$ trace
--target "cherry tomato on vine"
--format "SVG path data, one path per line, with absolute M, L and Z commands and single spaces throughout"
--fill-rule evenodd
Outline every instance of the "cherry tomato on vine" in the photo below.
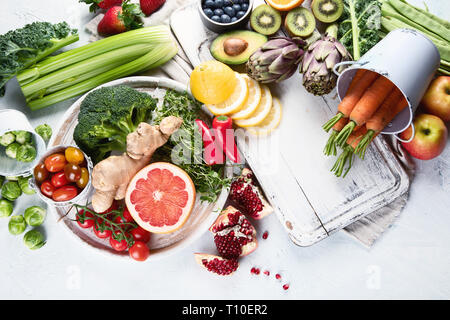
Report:
M 67 162 L 72 163 L 70 164 L 80 165 L 85 160 L 84 157 L 84 156 L 81 150 L 75 147 L 67 147 L 65 151 L 65 155 Z
M 51 182 L 47 180 L 42 183 L 40 189 L 43 195 L 44 195 L 49 198 L 52 198 L 53 194 L 56 189 L 51 183 Z
M 127 208 L 125 207 L 123 211 L 123 219 L 121 216 L 117 216 L 113 221 L 119 224 L 130 223 L 134 222 L 134 220 Z
M 59 188 L 65 185 L 69 184 L 69 181 L 67 180 L 64 172 L 58 172 L 52 176 L 51 181 L 52 184 L 55 188 Z
M 34 177 L 37 183 L 40 184 L 42 183 L 48 178 L 49 174 L 48 170 L 46 168 L 44 163 L 40 163 L 42 164 L 38 164 L 34 169 Z
M 64 169 L 64 167 L 67 163 L 64 155 L 62 154 L 56 153 L 58 154 L 53 154 L 47 157 L 44 161 L 45 167 L 48 171 L 53 173 L 58 172 Z
M 68 181 L 73 182 L 74 182 L 78 181 L 81 177 L 82 171 L 81 173 L 81 168 L 77 165 L 69 163 L 64 166 L 64 172 L 66 177 Z
M 130 231 L 130 232 L 133 237 L 135 241 L 140 241 L 146 243 L 148 243 L 150 240 L 150 232 L 149 232 L 146 230 L 139 226 Z
M 81 175 L 80 179 L 76 181 L 77 186 L 81 189 L 84 189 L 88 183 L 89 181 L 89 173 L 87 169 L 88 168 L 81 168 Z
M 140 241 L 136 241 L 133 246 L 129 249 L 129 253 L 130 257 L 137 261 L 146 261 L 150 254 L 150 251 L 148 247 L 145 243 Z
M 68 201 L 74 198 L 78 195 L 78 189 L 74 186 L 70 185 L 66 185 L 57 189 L 53 192 L 52 199 L 57 202 L 61 202 Z
M 89 212 L 85 212 L 84 210 L 79 210 L 81 211 L 76 214 L 76 220 L 78 224 L 81 228 L 88 229 L 94 226 L 95 222 L 94 220 L 94 216 Z
M 97 223 L 96 222 L 93 226 L 93 230 L 97 237 L 101 239 L 105 239 L 111 237 L 112 233 L 113 232 L 109 229 L 105 229 L 107 228 L 103 227 L 104 230 L 100 230 L 102 229 L 98 224 L 101 223 L 101 220 L 97 219 Z
M 113 249 L 117 251 L 123 251 L 127 249 L 128 248 L 128 244 L 126 240 L 124 239 L 120 240 L 120 241 L 113 238 L 115 237 L 111 236 L 109 242 Z M 118 230 L 117 229 L 114 233 L 118 236 L 122 238 L 123 237 L 122 233 Z

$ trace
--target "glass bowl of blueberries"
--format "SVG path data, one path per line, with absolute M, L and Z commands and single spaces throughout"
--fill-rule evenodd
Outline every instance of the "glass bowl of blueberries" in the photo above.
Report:
M 253 4 L 253 0 L 199 0 L 198 3 L 199 3 L 198 7 L 201 19 L 205 26 L 213 32 L 220 33 L 234 29 L 245 28 L 249 20 Z

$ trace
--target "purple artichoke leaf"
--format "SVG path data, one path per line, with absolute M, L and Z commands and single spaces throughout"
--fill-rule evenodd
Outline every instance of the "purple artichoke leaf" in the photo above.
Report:
M 292 70 L 290 72 L 286 73 L 276 80 L 277 83 L 285 80 L 293 76 L 297 69 L 298 68 L 292 68 Z
M 290 71 L 292 67 L 296 67 L 291 59 L 287 59 L 282 56 L 279 56 L 269 67 L 269 69 L 268 69 L 270 73 L 279 74 L 283 74 Z
M 258 64 L 268 65 L 270 64 L 278 57 L 282 54 L 282 49 L 275 49 L 277 50 L 272 50 L 264 52 L 259 58 L 258 60 Z
M 306 72 L 314 58 L 314 55 L 310 53 L 306 53 L 303 57 L 303 64 L 302 66 L 303 72 Z
M 279 49 L 292 44 L 292 42 L 290 39 L 284 38 L 275 38 L 271 40 L 270 40 L 264 44 L 261 48 L 264 51 L 276 49 Z
M 325 60 L 325 65 L 326 63 L 327 68 L 331 70 L 337 63 L 341 61 L 341 57 L 337 50 L 333 50 L 328 56 Z

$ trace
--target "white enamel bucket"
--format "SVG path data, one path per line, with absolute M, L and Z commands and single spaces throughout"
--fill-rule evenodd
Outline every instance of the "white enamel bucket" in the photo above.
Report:
M 401 140 L 396 134 L 400 133 L 407 129 L 411 124 L 416 110 L 432 79 L 440 64 L 440 55 L 437 49 L 431 40 L 421 33 L 415 30 L 407 29 L 398 29 L 391 32 L 357 61 L 349 61 L 336 64 L 334 71 L 338 76 L 337 89 L 339 100 L 343 99 L 355 74 L 358 69 L 365 69 L 373 71 L 386 77 L 395 84 L 405 97 L 410 106 L 397 115 L 395 119 L 381 132 L 384 134 L 394 134 L 397 139 Z M 340 73 L 338 72 L 339 68 L 346 65 L 350 66 Z

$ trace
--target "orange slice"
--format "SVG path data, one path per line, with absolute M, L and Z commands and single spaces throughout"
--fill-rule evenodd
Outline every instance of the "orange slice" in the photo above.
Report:
M 292 9 L 301 5 L 304 1 L 305 0 L 266 0 L 267 3 L 274 8 L 281 11 L 288 11 Z

